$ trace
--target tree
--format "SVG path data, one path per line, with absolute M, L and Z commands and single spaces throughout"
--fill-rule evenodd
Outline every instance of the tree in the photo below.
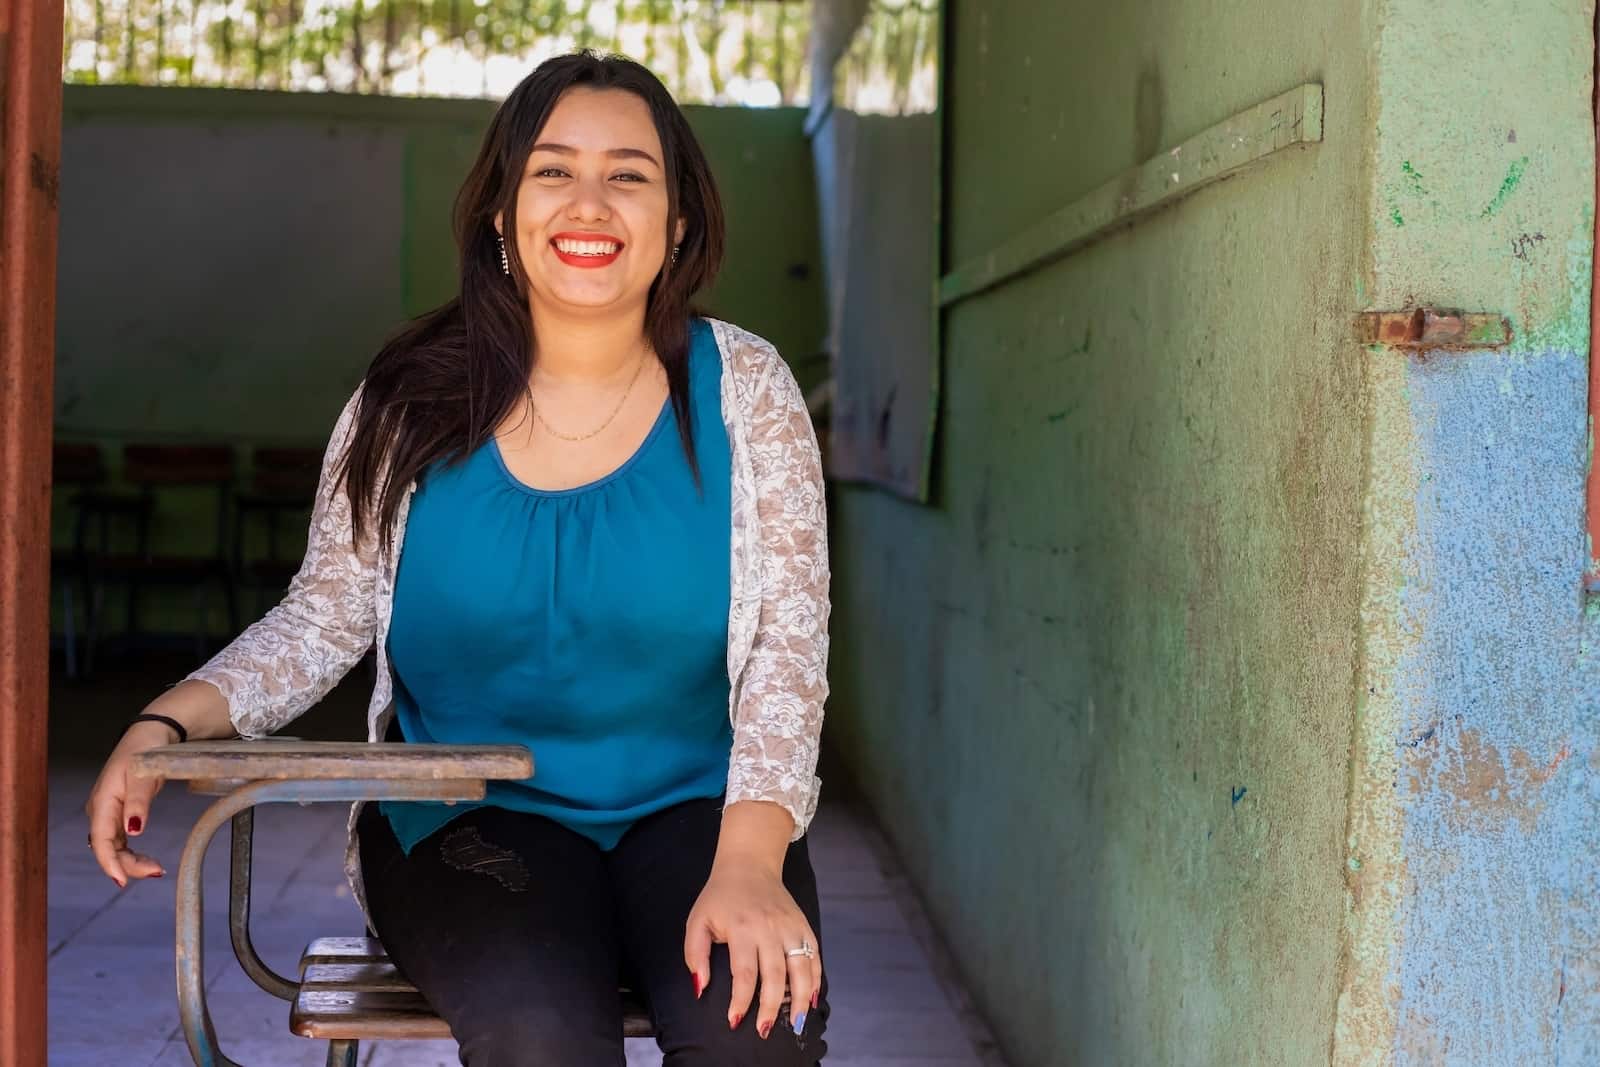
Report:
M 530 67 L 546 56 L 579 47 L 600 46 L 619 51 L 629 40 L 681 101 L 729 103 L 730 80 L 774 83 L 784 104 L 797 102 L 808 72 L 803 61 L 811 23 L 811 5 L 797 0 L 329 0 L 320 4 L 286 0 L 67 0 L 64 75 L 65 81 L 359 92 L 446 95 L 496 95 L 510 88 L 488 82 L 491 58 L 512 56 Z M 915 85 L 926 84 L 935 56 L 939 0 L 874 0 L 841 68 L 846 83 L 888 94 L 897 110 L 925 110 L 932 102 L 913 99 Z M 449 84 L 430 84 L 423 79 L 437 64 L 450 68 Z

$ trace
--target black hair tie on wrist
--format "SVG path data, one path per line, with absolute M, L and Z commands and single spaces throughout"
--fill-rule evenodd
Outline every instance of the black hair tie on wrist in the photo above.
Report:
M 157 714 L 142 714 L 137 716 L 130 722 L 129 726 L 142 721 L 152 721 L 165 724 L 176 732 L 178 736 L 178 743 L 187 743 L 188 735 L 184 726 L 176 720 L 169 717 Z

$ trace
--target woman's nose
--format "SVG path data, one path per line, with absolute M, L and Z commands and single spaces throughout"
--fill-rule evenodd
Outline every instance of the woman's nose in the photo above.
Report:
M 594 181 L 585 179 L 574 184 L 572 200 L 569 204 L 569 217 L 575 220 L 592 221 L 602 221 L 609 218 L 610 212 L 606 186 L 602 181 Z

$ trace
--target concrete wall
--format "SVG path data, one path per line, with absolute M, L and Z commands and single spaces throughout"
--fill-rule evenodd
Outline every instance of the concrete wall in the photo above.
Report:
M 1367 646 L 1348 863 L 1351 873 L 1350 965 L 1341 1002 L 1338 1062 L 1368 1064 L 1590 1064 L 1600 1062 L 1600 845 L 1600 760 L 1596 714 L 1600 667 L 1593 654 L 1600 620 L 1580 589 L 1585 553 L 1583 500 L 1594 184 L 1591 114 L 1593 4 L 1431 3 L 1387 2 L 1376 34 L 1372 181 L 1365 210 L 1372 229 L 1370 302 L 1379 308 L 1414 301 L 1502 312 L 1515 328 L 1508 351 L 1417 360 L 1379 350 L 1366 356 L 1372 386 L 1369 569 L 1363 615 Z
M 383 336 L 401 321 L 446 300 L 454 291 L 455 252 L 449 229 L 450 204 L 493 109 L 488 102 L 187 90 L 69 86 L 66 91 L 59 293 L 57 424 L 61 434 L 233 439 L 246 442 L 319 441 Z M 800 110 L 691 109 L 726 196 L 732 236 L 729 273 L 706 301 L 798 357 L 816 352 L 822 327 L 814 210 Z
M 1149 1 L 1133 4 L 951 4 L 946 267 L 969 261 L 1137 161 L 1302 80 L 1326 85 L 1325 142 L 1199 194 L 1074 256 L 949 309 L 934 507 L 921 509 L 866 490 L 835 489 L 835 691 L 828 731 L 870 793 L 1010 1057 L 1018 1064 L 1586 1064 L 1600 1062 L 1600 839 L 1595 654 L 1600 608 L 1581 593 L 1594 164 L 1590 105 L 1593 5 L 1346 0 L 1326 5 Z M 1419 303 L 1505 313 L 1515 331 L 1508 351 L 1420 359 L 1355 341 L 1353 314 Z
M 405 318 L 437 305 L 454 292 L 456 255 L 449 227 L 450 205 L 492 111 L 491 102 L 199 90 L 67 86 L 63 134 L 56 407 L 57 437 L 101 442 L 115 465 L 117 446 L 128 440 L 224 442 L 238 447 L 244 465 L 251 445 L 322 445 L 335 415 L 384 337 Z M 801 109 L 687 109 L 727 201 L 729 268 L 704 301 L 711 310 L 770 338 L 810 384 L 826 370 L 817 356 L 825 333 L 815 206 Z M 215 538 L 206 502 L 172 494 L 157 523 L 155 551 L 205 550 Z M 57 501 L 56 543 L 68 543 L 72 527 L 63 499 Z M 176 625 L 189 627 L 193 612 L 181 598 Z
M 877 805 L 1003 1044 L 1017 1064 L 1300 1064 L 1326 1061 L 1332 1033 L 1344 899 L 1342 868 L 1360 581 L 1364 357 L 1347 328 L 1361 298 L 1368 90 L 1362 5 L 1361 3 L 951 4 L 946 266 L 974 258 L 1127 168 L 1235 113 L 1308 80 L 1326 83 L 1326 142 L 1224 183 L 1068 259 L 954 306 L 946 316 L 945 373 L 933 508 L 918 508 L 869 491 L 842 488 L 835 498 L 835 693 L 828 728 Z

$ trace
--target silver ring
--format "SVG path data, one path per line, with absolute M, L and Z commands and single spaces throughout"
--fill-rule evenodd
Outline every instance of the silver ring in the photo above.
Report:
M 810 959 L 815 957 L 815 950 L 808 941 L 803 940 L 801 947 L 788 949 L 786 952 L 786 957 L 803 957 Z

